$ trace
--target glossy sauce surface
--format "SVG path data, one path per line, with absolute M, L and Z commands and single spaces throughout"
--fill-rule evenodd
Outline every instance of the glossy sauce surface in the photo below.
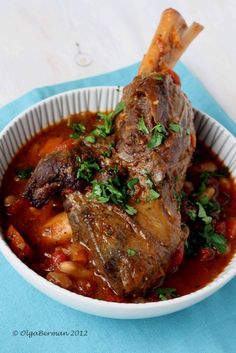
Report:
M 93 262 L 93 254 L 81 244 L 74 244 L 71 240 L 71 235 L 68 231 L 57 237 L 55 227 L 51 230 L 50 221 L 59 216 L 57 224 L 60 233 L 59 224 L 63 224 L 65 215 L 63 208 L 62 200 L 58 197 L 51 201 L 41 209 L 34 208 L 21 196 L 28 180 L 17 177 L 18 170 L 34 168 L 42 157 L 56 149 L 70 148 L 74 141 L 70 138 L 71 130 L 68 126 L 66 119 L 48 128 L 36 136 L 24 146 L 17 154 L 6 172 L 1 189 L 1 206 L 2 222 L 5 233 L 11 247 L 23 261 L 38 273 L 49 280 L 68 289 L 77 293 L 95 298 L 111 301 L 125 302 L 136 301 L 157 301 L 161 299 L 152 291 L 144 298 L 129 299 L 118 297 L 109 287 L 104 279 L 97 272 Z M 217 220 L 216 225 L 220 232 L 225 235 L 228 241 L 228 249 L 226 254 L 214 253 L 214 259 L 204 256 L 204 252 L 194 257 L 184 257 L 183 261 L 175 273 L 167 275 L 161 287 L 175 288 L 177 295 L 185 295 L 203 287 L 217 276 L 229 262 L 235 252 L 236 244 L 235 236 L 236 230 L 234 223 L 236 224 L 236 193 L 234 181 L 229 176 L 218 180 L 216 184 L 218 200 L 221 204 L 221 199 L 228 199 Z M 220 169 L 224 166 L 210 149 L 201 144 L 197 148 L 198 161 L 197 165 L 190 168 L 188 173 L 187 180 L 194 184 L 194 168 L 201 168 L 201 163 L 212 162 Z M 96 114 L 85 113 L 72 117 L 85 125 L 88 132 L 96 127 Z M 31 249 L 25 254 L 24 249 L 20 252 L 14 248 L 13 240 L 17 231 Z M 77 275 L 78 269 L 81 274 Z

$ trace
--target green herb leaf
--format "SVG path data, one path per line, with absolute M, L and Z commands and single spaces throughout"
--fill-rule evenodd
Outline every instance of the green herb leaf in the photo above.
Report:
M 154 184 L 153 183 L 151 179 L 147 179 L 145 183 L 146 183 L 149 188 L 152 189 Z
M 208 204 L 210 200 L 208 196 L 207 195 L 203 195 L 203 196 L 199 198 L 199 202 L 203 205 L 207 205 Z
M 69 135 L 70 138 L 75 139 L 79 139 L 81 135 L 82 134 L 77 133 L 73 133 Z
M 197 195 L 205 191 L 208 184 L 208 181 L 209 177 L 214 177 L 219 178 L 228 176 L 229 173 L 227 168 L 222 168 L 224 169 L 213 171 L 204 171 L 204 172 L 200 174 L 200 185 L 195 195 Z
M 174 192 L 173 194 L 173 198 L 177 201 L 177 207 L 180 212 L 183 197 L 183 193 L 179 192 L 178 194 L 178 192 Z
M 125 212 L 129 214 L 130 215 L 135 215 L 137 212 L 137 210 L 133 207 L 129 205 L 126 205 L 125 208 Z
M 133 193 L 134 195 L 135 190 L 134 186 L 139 182 L 139 179 L 137 178 L 132 178 L 134 179 L 130 179 L 127 183 L 128 188 L 132 191 L 130 193 L 132 197 Z
M 91 181 L 95 172 L 100 170 L 100 168 L 98 164 L 92 159 L 87 159 L 89 160 L 85 160 L 82 162 L 78 161 L 81 163 L 77 171 L 77 178 L 79 179 L 83 179 L 88 182 L 92 182 Z
M 108 147 L 108 150 L 105 151 L 101 153 L 104 157 L 109 158 L 112 156 L 112 149 L 114 146 L 113 142 L 112 144 L 111 142 Z
M 29 167 L 30 168 L 27 168 L 19 170 L 16 171 L 16 176 L 20 179 L 28 179 L 31 175 L 33 171 L 33 168 Z
M 148 175 L 148 171 L 146 169 L 142 169 L 141 172 L 141 173 L 143 176 L 147 176 Z
M 153 149 L 161 145 L 165 139 L 167 135 L 167 132 L 163 124 L 162 123 L 158 123 L 152 130 L 152 135 L 151 139 L 148 144 L 148 148 Z
M 188 209 L 188 214 L 191 220 L 194 221 L 195 221 L 197 217 L 197 213 L 196 210 L 190 209 L 189 211 Z
M 126 189 L 123 184 L 123 188 L 120 178 L 117 174 L 114 178 L 107 179 L 100 182 L 97 180 L 93 180 L 92 182 L 92 186 L 91 199 L 95 199 L 100 203 L 105 203 L 110 202 L 119 205 L 124 205 L 127 197 L 126 193 Z
M 138 130 L 142 132 L 147 135 L 149 132 L 148 128 L 146 127 L 145 122 L 143 117 L 141 117 L 138 122 Z
M 201 218 L 202 221 L 207 224 L 211 223 L 212 219 L 213 218 L 207 215 L 205 210 L 201 203 L 200 202 L 196 202 L 196 206 L 197 205 L 199 209 L 198 210 L 198 217 Z
M 120 101 L 115 108 L 114 111 L 108 114 L 100 113 L 96 114 L 104 120 L 104 124 L 102 125 L 97 126 L 97 128 L 92 131 L 92 134 L 99 137 L 105 137 L 111 134 L 112 133 L 113 121 L 116 116 L 121 112 L 122 112 L 125 106 L 125 103 L 122 101 Z
M 86 137 L 85 136 L 85 141 L 89 143 L 93 143 L 92 144 L 96 142 L 96 140 L 95 136 L 89 135 Z
M 212 224 L 206 224 L 203 231 L 202 235 L 205 239 L 208 246 L 213 247 L 219 251 L 221 253 L 226 253 L 227 249 L 227 239 L 221 234 L 215 232 L 213 227 Z
M 149 201 L 158 199 L 160 196 L 160 194 L 153 189 L 151 189 L 148 196 L 146 197 L 146 201 L 150 202 Z
M 176 297 L 176 289 L 174 288 L 170 288 L 166 287 L 168 288 L 158 288 L 154 289 L 155 292 L 158 296 L 160 300 L 165 301 L 163 300 L 168 300 Z
M 156 74 L 158 75 L 153 76 L 154 79 L 158 81 L 163 81 L 163 76 L 160 74 Z
M 186 135 L 190 135 L 191 131 L 189 127 L 186 129 Z
M 136 251 L 133 249 L 129 248 L 127 251 L 128 256 L 131 257 L 136 255 Z
M 182 131 L 182 128 L 180 124 L 173 122 L 172 121 L 169 125 L 169 130 L 170 130 L 174 132 L 178 133 Z
M 109 202 L 110 198 L 110 194 L 109 196 L 106 192 L 105 185 L 102 184 L 104 183 L 100 183 L 96 180 L 95 180 L 93 181 L 92 182 L 92 186 L 93 186 L 91 195 L 91 199 L 95 199 L 100 203 L 105 203 Z
M 124 101 L 120 101 L 116 106 L 112 114 L 113 114 L 113 118 L 115 117 L 124 110 L 125 106 L 125 102 Z
M 84 125 L 80 123 L 75 123 L 77 122 L 73 123 L 70 125 L 70 129 L 71 129 L 75 132 L 80 134 L 85 132 L 86 129 Z

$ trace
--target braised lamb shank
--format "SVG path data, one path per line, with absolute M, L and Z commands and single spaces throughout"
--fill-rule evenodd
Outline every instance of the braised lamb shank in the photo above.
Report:
M 188 234 L 181 226 L 181 216 L 179 211 L 178 196 L 183 186 L 185 175 L 195 147 L 195 136 L 192 107 L 186 96 L 181 90 L 177 75 L 171 70 L 183 52 L 203 27 L 195 22 L 189 28 L 180 14 L 172 9 L 167 9 L 163 14 L 149 49 L 142 62 L 137 76 L 124 90 L 123 96 L 124 108 L 115 118 L 112 137 L 115 144 L 113 153 L 108 165 L 107 159 L 102 157 L 96 145 L 89 146 L 80 141 L 74 149 L 66 152 L 59 151 L 50 154 L 40 162 L 30 179 L 25 192 L 25 197 L 29 199 L 35 207 L 42 207 L 54 193 L 69 187 L 71 191 L 66 193 L 64 204 L 73 231 L 74 241 L 82 242 L 90 249 L 100 274 L 105 277 L 112 289 L 118 294 L 124 296 L 134 296 L 144 295 L 151 288 L 160 284 L 166 273 L 170 270 L 176 250 L 183 246 Z M 93 158 L 103 171 L 94 170 L 94 179 L 108 184 L 109 180 L 118 180 L 134 181 L 125 209 L 124 205 L 111 199 L 106 200 L 91 198 L 91 185 L 82 185 L 76 176 L 77 165 L 76 158 L 79 154 L 82 161 L 88 157 Z M 116 175 L 112 175 L 110 165 L 117 166 Z

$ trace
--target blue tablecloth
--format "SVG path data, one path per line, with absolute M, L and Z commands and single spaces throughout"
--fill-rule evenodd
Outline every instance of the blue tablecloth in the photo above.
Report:
M 236 349 L 236 307 L 235 303 L 236 287 L 236 280 L 234 279 L 221 290 L 206 300 L 181 312 L 154 319 L 120 321 L 91 316 L 75 311 L 55 302 L 39 292 L 23 280 L 0 254 L 0 352 L 7 353 L 123 353 L 152 353 L 234 353 Z M 31 105 L 49 96 L 65 91 L 81 87 L 100 85 L 125 85 L 130 81 L 137 71 L 137 63 L 125 69 L 99 76 L 36 89 L 28 93 L 0 109 L 0 130 L 4 127 L 11 119 Z M 219 106 L 202 85 L 182 64 L 178 64 L 176 70 L 181 76 L 183 89 L 188 95 L 195 107 L 208 113 L 228 128 L 236 136 L 236 126 Z M 87 330 L 88 335 L 83 337 L 77 336 L 34 336 L 30 338 L 30 331 L 39 331 L 50 332 L 66 332 L 70 333 L 77 330 Z

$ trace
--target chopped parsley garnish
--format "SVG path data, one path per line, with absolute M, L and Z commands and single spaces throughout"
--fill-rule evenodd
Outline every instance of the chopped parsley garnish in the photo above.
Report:
M 206 195 L 204 195 L 199 198 L 199 202 L 203 205 L 207 205 L 210 201 L 209 197 Z
M 137 212 L 137 210 L 133 207 L 127 204 L 125 207 L 125 210 L 127 214 L 131 215 L 135 215 Z
M 145 124 L 144 118 L 142 117 L 141 117 L 138 122 L 138 130 L 142 132 L 146 135 L 150 132 L 149 131 Z
M 139 179 L 137 178 L 132 178 L 134 179 L 130 179 L 127 183 L 127 185 L 130 190 L 130 195 L 132 196 L 134 194 L 135 190 L 134 186 L 139 182 Z
M 177 207 L 180 212 L 182 200 L 183 199 L 185 195 L 184 192 L 176 192 L 176 190 L 173 194 L 173 198 L 177 201 Z
M 95 199 L 98 203 L 107 203 L 109 202 L 121 206 L 124 210 L 124 211 L 130 215 L 133 215 L 137 213 L 137 210 L 133 207 L 127 204 L 128 199 L 129 195 L 127 193 L 127 184 L 123 182 L 123 181 L 117 174 L 115 177 L 100 181 L 94 179 L 91 183 L 92 185 L 92 189 L 90 197 L 91 199 Z
M 154 80 L 155 79 L 158 81 L 163 81 L 163 76 L 160 74 L 158 74 L 154 76 Z
M 167 135 L 167 132 L 163 124 L 162 123 L 158 123 L 152 130 L 152 135 L 151 139 L 148 144 L 148 148 L 153 149 L 161 145 L 165 139 Z
M 73 123 L 70 125 L 70 129 L 71 129 L 75 132 L 71 134 L 70 133 L 70 138 L 77 139 L 79 139 L 82 133 L 84 133 L 86 129 L 84 125 L 80 123 Z
M 129 248 L 127 251 L 128 256 L 131 257 L 136 255 L 136 251 L 133 249 Z
M 153 181 L 149 178 L 148 178 L 145 183 L 146 183 L 146 184 L 150 190 L 149 189 L 149 194 L 146 198 L 146 201 L 149 202 L 149 201 L 158 199 L 160 196 L 160 194 L 154 189 L 154 185 Z
M 146 184 L 150 189 L 153 188 L 153 184 L 154 185 L 151 179 L 147 179 L 145 183 L 146 183 Z
M 150 189 L 149 194 L 146 198 L 146 201 L 150 202 L 149 201 L 158 199 L 160 196 L 160 194 L 153 189 Z
M 100 167 L 95 160 L 91 159 L 85 160 L 81 162 L 80 156 L 79 158 L 78 156 L 77 160 L 80 164 L 80 165 L 77 171 L 77 178 L 79 179 L 83 179 L 88 182 L 91 182 L 95 173 L 100 170 Z
M 33 168 L 29 167 L 30 168 L 21 169 L 16 171 L 16 176 L 20 179 L 28 179 L 31 175 L 33 171 Z
M 113 122 L 115 117 L 124 110 L 125 106 L 125 103 L 122 101 L 120 101 L 115 108 L 114 111 L 108 114 L 98 113 L 97 115 L 103 119 L 104 123 L 103 125 L 100 125 L 95 128 L 92 132 L 93 135 L 100 137 L 104 137 L 109 136 L 112 132 Z
M 212 247 L 213 247 L 223 254 L 226 253 L 227 249 L 227 239 L 221 234 L 215 232 L 213 227 L 212 224 L 206 224 L 201 235 L 202 235 L 206 242 L 207 246 Z
M 214 220 L 219 220 L 219 215 L 221 211 L 221 206 L 216 198 L 209 198 L 206 194 L 202 194 L 206 189 L 208 185 L 208 181 L 209 177 L 219 178 L 228 174 L 228 170 L 224 169 L 221 170 L 211 171 L 206 171 L 200 174 L 200 184 L 197 191 L 185 197 L 181 210 L 182 214 L 182 219 L 184 219 L 189 229 L 190 233 L 188 238 L 185 243 L 185 254 L 188 256 L 194 256 L 198 255 L 201 248 L 212 248 L 223 254 L 227 252 L 227 240 L 224 235 L 216 232 L 214 227 Z
M 142 169 L 141 172 L 142 175 L 144 176 L 148 175 L 148 171 L 146 169 Z
M 101 203 L 105 203 L 109 202 L 113 203 L 117 205 L 124 205 L 126 202 L 127 195 L 126 194 L 126 188 L 123 186 L 121 181 L 118 175 L 117 175 L 113 178 L 107 179 L 102 181 L 94 180 L 91 182 L 92 186 L 91 198 L 96 200 L 97 202 Z
M 213 218 L 207 215 L 205 210 L 201 203 L 200 202 L 196 202 L 196 204 L 198 207 L 198 216 L 203 222 L 207 224 L 211 223 L 212 219 Z
M 92 144 L 96 142 L 96 140 L 95 136 L 89 135 L 86 137 L 85 136 L 85 141 L 89 143 L 93 143 Z
M 192 221 L 195 221 L 197 217 L 197 213 L 195 209 L 189 209 L 188 211 L 188 215 Z
M 205 171 L 200 174 L 200 184 L 198 189 L 195 195 L 199 194 L 205 191 L 208 183 L 209 177 L 214 177 L 219 178 L 228 176 L 228 170 L 225 168 L 223 168 L 223 169 L 215 171 Z
M 101 153 L 101 155 L 107 158 L 110 158 L 112 155 L 112 149 L 114 146 L 113 142 L 112 144 L 111 142 L 108 146 L 108 149 L 105 151 Z
M 186 129 L 186 135 L 190 135 L 191 131 L 189 127 Z
M 75 139 L 75 140 L 80 138 L 81 134 L 77 133 L 73 133 L 69 135 L 70 138 Z
M 166 287 L 168 288 L 155 288 L 154 290 L 156 294 L 157 294 L 159 299 L 162 301 L 172 299 L 176 297 L 177 296 L 176 291 L 176 289 L 174 288 L 170 288 Z
M 172 132 L 178 133 L 182 131 L 182 126 L 180 124 L 173 122 L 169 124 L 169 130 L 174 131 Z

